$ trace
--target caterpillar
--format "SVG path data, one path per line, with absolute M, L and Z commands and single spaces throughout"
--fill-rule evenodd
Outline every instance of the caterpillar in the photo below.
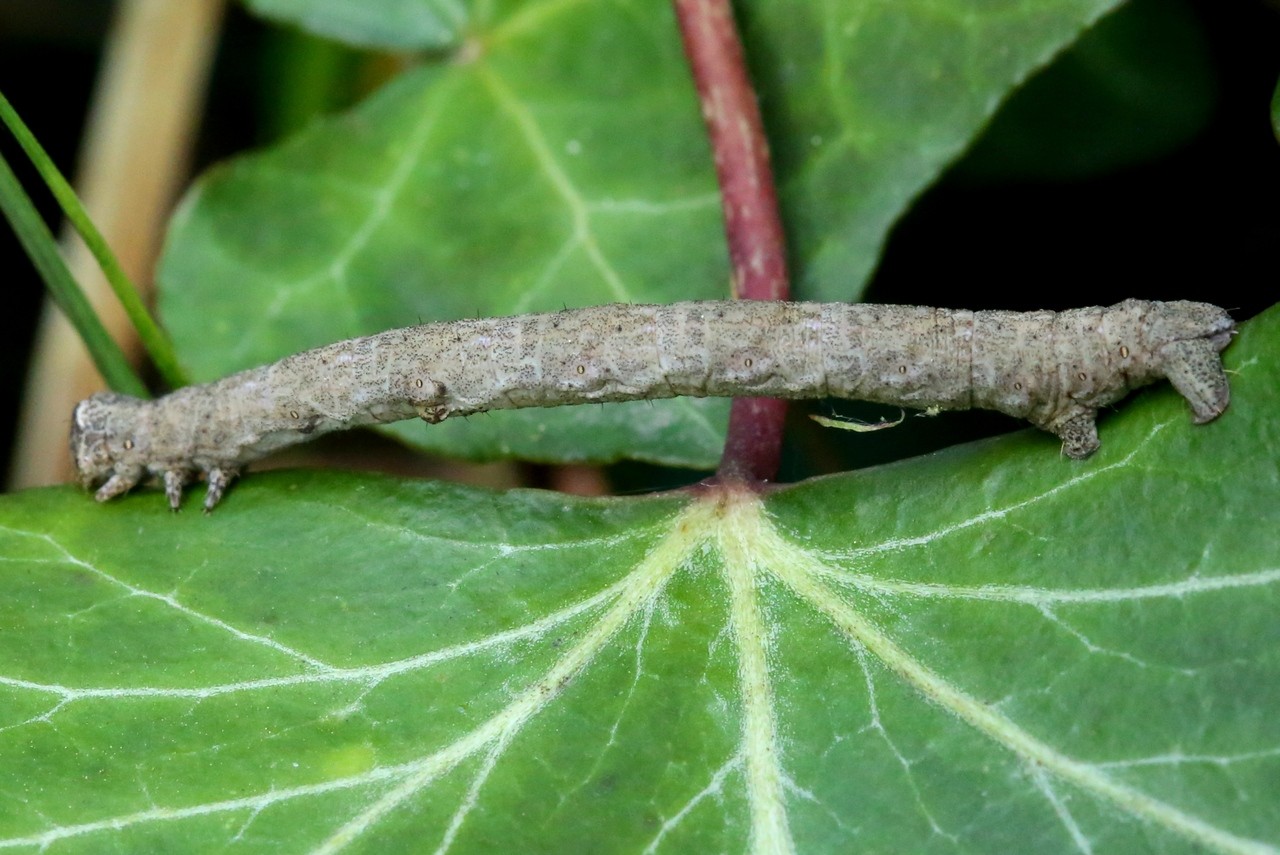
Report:
M 104 391 L 84 400 L 73 411 L 70 441 L 78 473 L 99 502 L 121 495 L 148 477 L 161 479 L 170 507 L 179 509 L 184 487 L 200 473 L 208 482 L 204 508 L 211 511 L 244 465 L 273 451 L 334 430 L 417 417 L 430 423 L 487 410 L 690 396 L 828 397 L 865 400 L 929 410 L 992 409 L 1018 417 L 1060 437 L 1065 455 L 1084 459 L 1100 446 L 1094 421 L 1100 408 L 1163 376 L 1188 400 L 1197 424 L 1215 419 L 1228 406 L 1230 389 L 1218 354 L 1229 344 L 1236 326 L 1225 310 L 1205 303 L 1126 300 L 1116 305 L 1055 312 L 972 311 L 897 305 L 712 301 L 654 305 L 609 305 L 540 314 L 424 324 L 335 343 L 149 401 Z

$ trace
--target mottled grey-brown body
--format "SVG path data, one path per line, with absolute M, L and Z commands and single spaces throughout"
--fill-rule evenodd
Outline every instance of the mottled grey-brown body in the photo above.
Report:
M 185 388 L 151 402 L 103 392 L 80 403 L 73 414 L 71 445 L 81 477 L 101 501 L 123 493 L 149 475 L 163 478 L 171 506 L 178 508 L 183 486 L 199 472 L 209 479 L 205 508 L 211 510 L 242 466 L 274 450 L 335 430 L 416 417 L 435 423 L 448 417 L 499 409 L 690 396 L 837 397 L 927 409 L 992 409 L 1020 417 L 1062 438 L 1064 454 L 1083 458 L 1097 449 L 1096 412 L 1136 388 L 1166 376 L 1191 405 L 1197 422 L 1212 420 L 1226 408 L 1230 393 L 1218 354 L 1229 343 L 1235 325 L 1224 310 L 1204 303 L 1129 301 L 1111 307 L 1025 313 L 856 304 L 731 301 L 646 305 L 611 305 L 541 314 L 427 324 L 331 344 L 201 386 Z

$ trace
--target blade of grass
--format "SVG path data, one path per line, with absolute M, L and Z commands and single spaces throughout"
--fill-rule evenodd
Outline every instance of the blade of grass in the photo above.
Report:
M 145 386 L 132 369 L 123 351 L 106 330 L 65 264 L 55 240 L 5 159 L 0 155 L 0 206 L 46 285 L 49 292 L 79 333 L 97 368 L 112 389 L 118 392 L 143 397 L 149 396 Z
M 73 190 L 6 98 L 0 92 L 0 118 L 17 140 L 58 202 L 68 220 L 80 235 L 95 258 L 137 332 L 140 340 L 164 382 L 172 389 L 187 385 L 189 380 L 179 364 L 171 342 L 149 313 L 137 290 L 124 271 L 102 235 L 93 223 Z M 59 303 L 66 312 L 66 304 L 59 297 Z M 102 366 L 95 355 L 100 371 Z

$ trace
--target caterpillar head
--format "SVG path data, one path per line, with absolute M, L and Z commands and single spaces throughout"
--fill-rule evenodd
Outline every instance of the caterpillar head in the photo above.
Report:
M 1227 347 L 1235 333 L 1235 323 L 1224 309 L 1205 303 L 1176 301 L 1157 304 L 1147 320 L 1149 341 L 1154 343 L 1158 369 L 1190 404 L 1195 423 L 1205 423 L 1216 418 L 1229 406 L 1230 389 L 1219 353 Z
M 1235 333 L 1235 322 L 1225 310 L 1212 304 L 1187 301 L 1151 303 L 1146 318 L 1149 329 L 1149 340 L 1159 344 L 1192 340 L 1202 340 L 1211 344 L 1216 352 L 1220 352 L 1228 346 Z
M 86 489 L 98 488 L 94 498 L 103 501 L 126 492 L 140 481 L 146 473 L 145 453 L 137 437 L 141 411 L 149 402 L 129 396 L 102 391 L 79 403 L 73 411 L 70 438 L 71 451 L 78 474 Z

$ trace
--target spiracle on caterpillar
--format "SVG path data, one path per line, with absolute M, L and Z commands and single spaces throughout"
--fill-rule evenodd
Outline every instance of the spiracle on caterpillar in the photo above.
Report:
M 1137 388 L 1166 377 L 1189 402 L 1197 424 L 1215 419 L 1229 404 L 1229 386 L 1218 354 L 1229 344 L 1236 326 L 1225 310 L 1206 303 L 1127 300 L 1114 306 L 1023 313 L 866 304 L 709 301 L 656 305 L 608 305 L 539 314 L 424 324 L 330 344 L 203 385 L 187 387 L 150 401 L 104 391 L 77 404 L 72 417 L 71 446 L 79 476 L 100 502 L 121 495 L 149 477 L 161 479 L 171 508 L 179 508 L 184 487 L 200 474 L 209 482 L 203 507 L 211 511 L 245 465 L 275 450 L 336 430 L 417 417 L 431 423 L 486 410 L 690 396 L 856 399 L 929 410 L 988 409 L 1019 417 L 1061 438 L 1063 454 L 1082 459 L 1097 449 L 1096 412 Z

